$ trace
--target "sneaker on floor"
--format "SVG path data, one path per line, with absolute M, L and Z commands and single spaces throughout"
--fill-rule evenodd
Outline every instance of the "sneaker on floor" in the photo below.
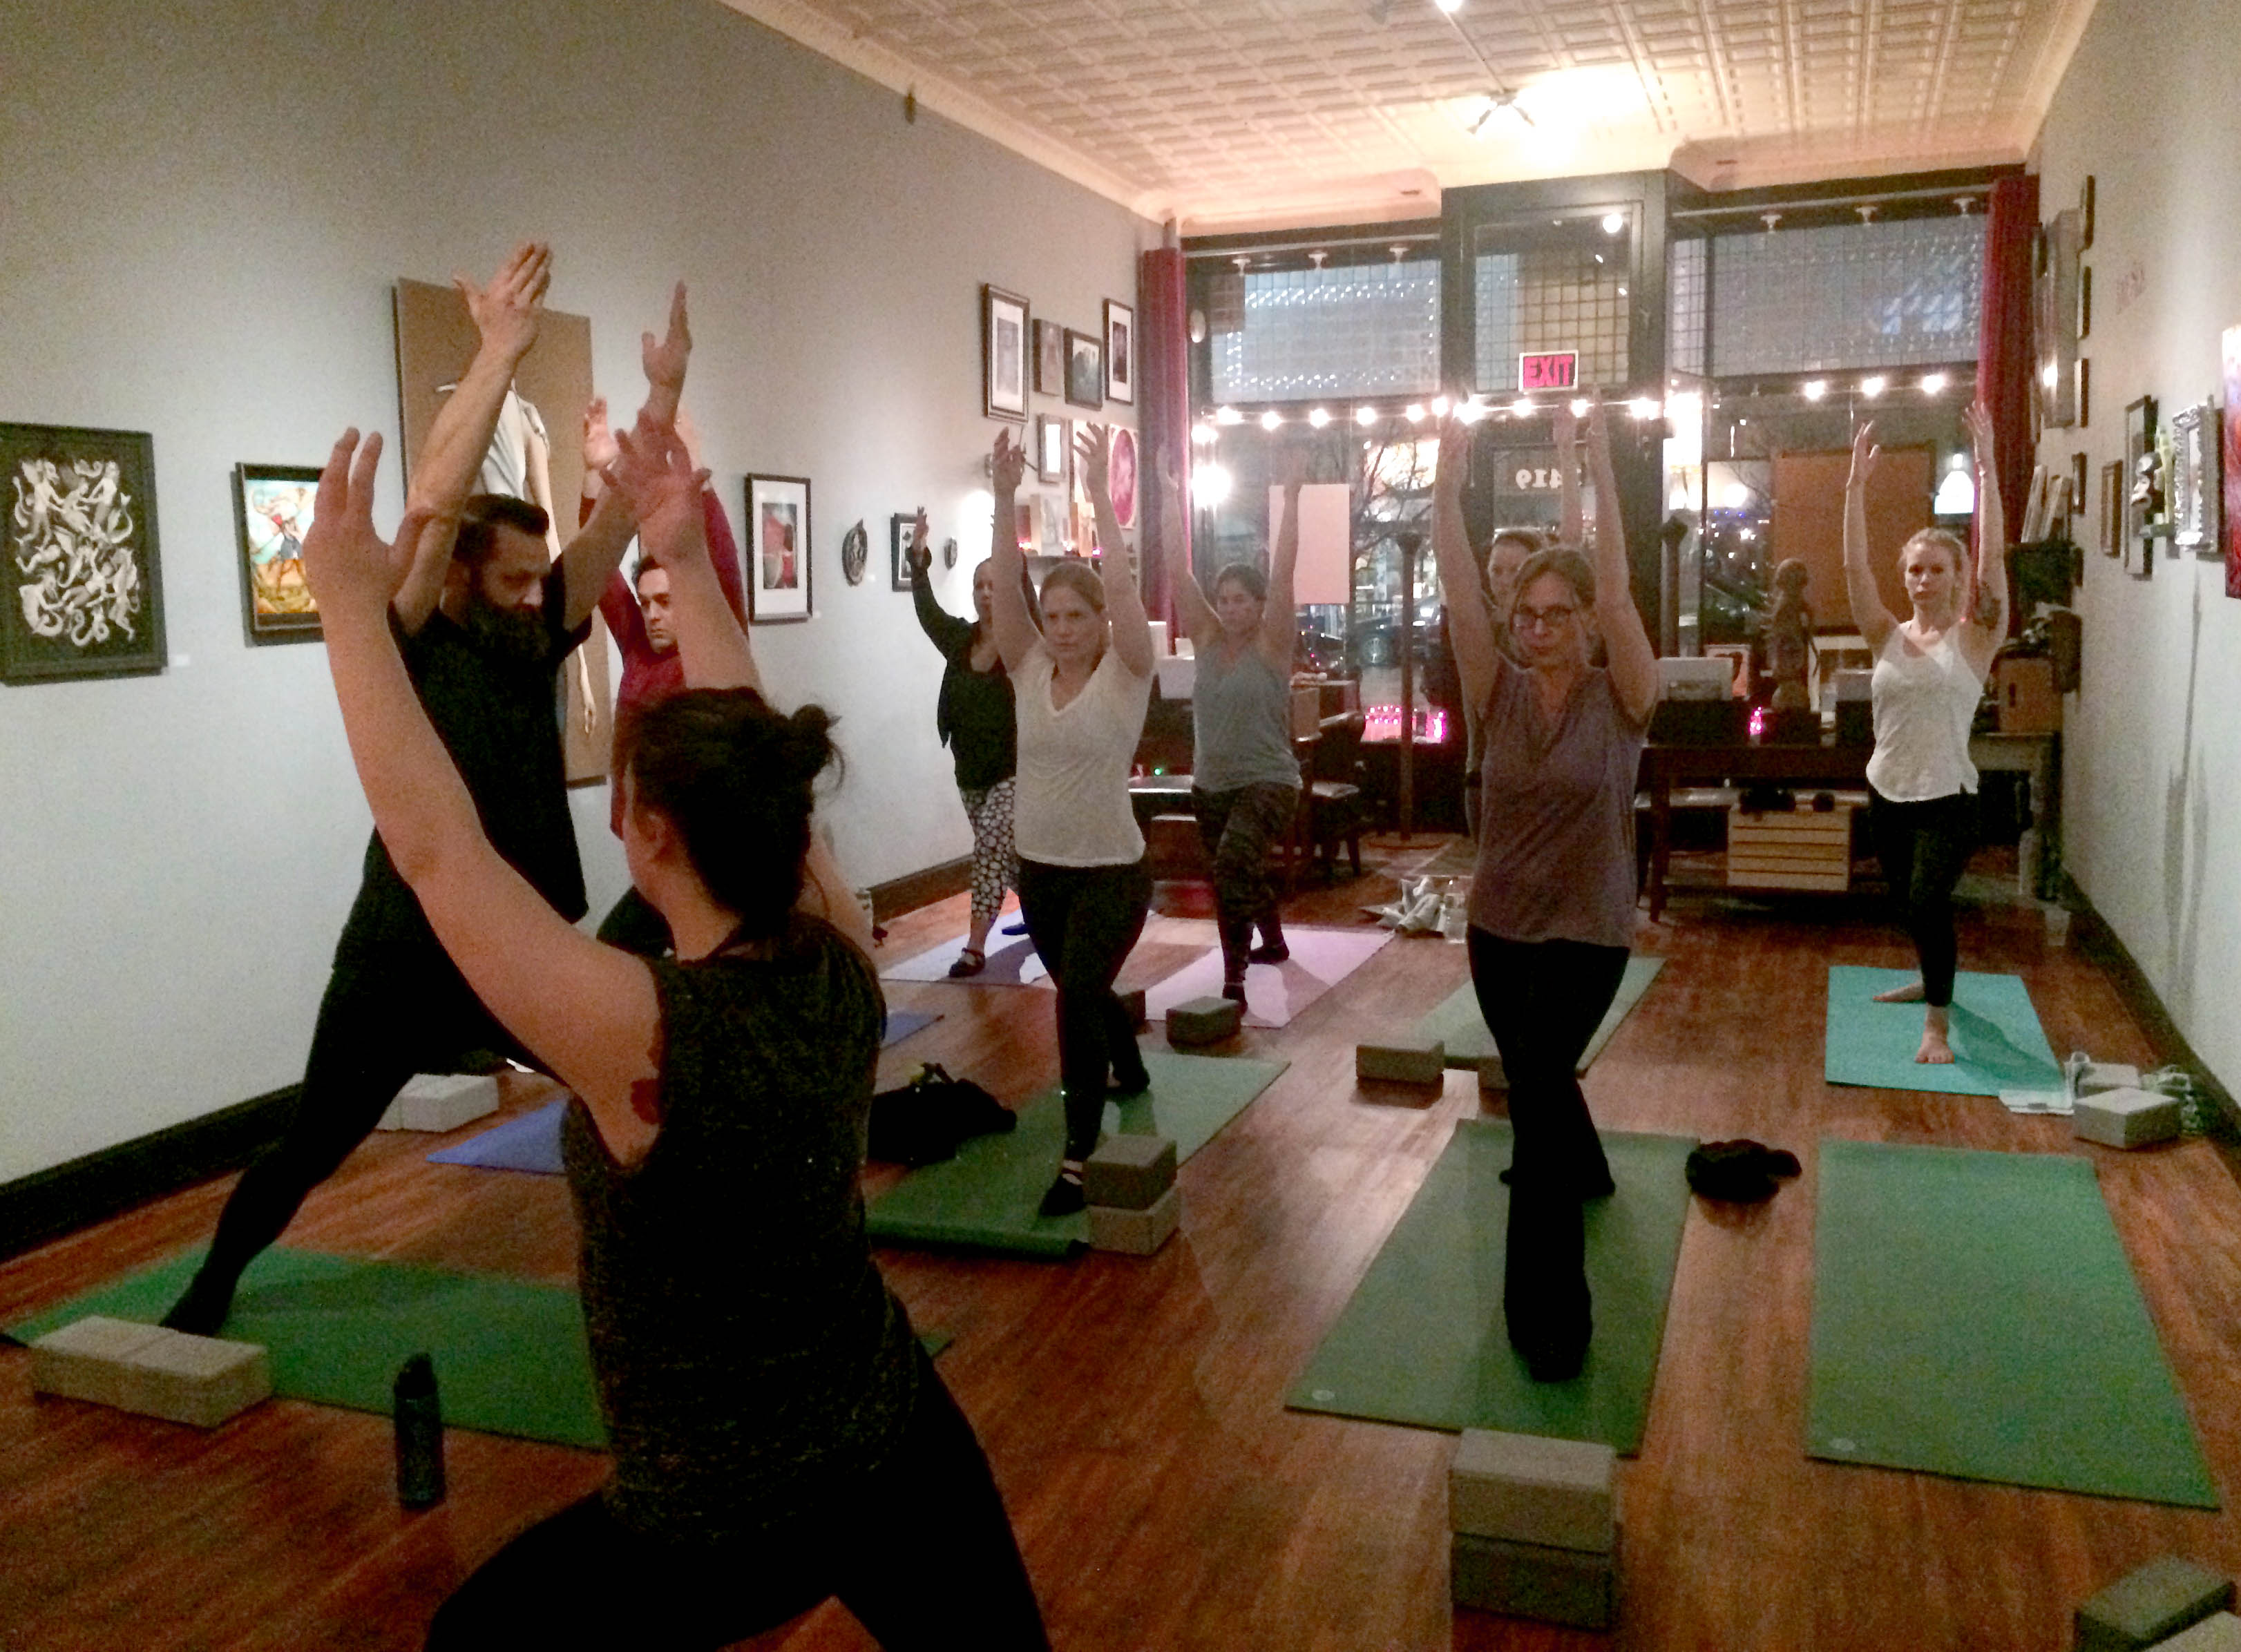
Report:
M 949 967 L 947 973 L 951 978 L 967 978 L 980 973 L 986 966 L 985 953 L 980 950 L 969 947 L 963 950 Z

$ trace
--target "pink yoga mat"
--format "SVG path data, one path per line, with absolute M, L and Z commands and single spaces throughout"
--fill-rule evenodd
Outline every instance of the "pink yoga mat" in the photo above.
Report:
M 1392 933 L 1381 929 L 1286 928 L 1285 935 L 1292 956 L 1281 964 L 1251 964 L 1248 970 L 1246 1026 L 1267 1028 L 1284 1026 L 1392 940 Z M 1147 991 L 1147 1014 L 1159 1020 L 1175 1004 L 1219 993 L 1223 982 L 1221 958 L 1216 947 Z

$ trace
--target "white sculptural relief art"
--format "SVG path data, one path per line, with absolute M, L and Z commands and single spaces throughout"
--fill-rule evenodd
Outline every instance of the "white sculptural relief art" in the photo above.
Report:
M 26 625 L 35 634 L 84 648 L 107 642 L 115 630 L 128 638 L 137 636 L 132 621 L 142 604 L 139 568 L 131 549 L 135 529 L 132 498 L 123 491 L 117 461 L 71 460 L 64 466 L 43 458 L 20 461 L 10 519 L 10 548 L 17 571 L 27 578 L 17 587 Z

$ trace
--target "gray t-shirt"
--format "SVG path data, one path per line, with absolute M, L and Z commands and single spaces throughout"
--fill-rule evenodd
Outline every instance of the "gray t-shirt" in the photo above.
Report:
M 1543 716 L 1531 672 L 1502 658 L 1483 716 L 1478 855 L 1468 907 L 1469 923 L 1502 939 L 1523 941 L 1561 940 L 1622 947 L 1632 946 L 1636 902 L 1633 801 L 1647 725 L 1632 719 L 1620 705 L 1606 670 L 1589 668 L 1550 728 Z
M 1223 665 L 1220 644 L 1197 656 L 1193 699 L 1194 730 L 1193 785 L 1208 793 L 1225 793 L 1258 783 L 1299 787 L 1301 777 L 1290 732 L 1290 680 L 1273 669 L 1256 647 L 1248 647 L 1232 665 Z
M 859 1182 L 883 1007 L 879 986 L 864 958 L 827 924 L 799 917 L 772 957 L 652 962 L 661 1025 L 660 1129 L 645 1157 L 628 1168 L 613 1161 L 579 1100 L 566 1114 L 563 1154 L 582 1232 L 579 1276 L 593 1368 L 616 1467 L 604 1496 L 623 1525 L 652 1536 L 712 1541 L 764 1534 L 814 1507 L 836 1479 L 875 1468 L 899 1443 L 916 1398 L 918 1364 L 911 1327 L 870 1256 Z

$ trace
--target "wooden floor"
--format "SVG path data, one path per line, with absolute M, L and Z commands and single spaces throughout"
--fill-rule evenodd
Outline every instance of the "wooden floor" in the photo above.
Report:
M 881 1262 L 920 1325 L 954 1335 L 940 1365 L 986 1442 L 1058 1646 L 1071 1649 L 1690 1649 L 1826 1652 L 2060 1648 L 2077 1600 L 2166 1550 L 2241 1574 L 2241 1519 L 1811 1461 L 1803 1455 L 1818 1139 L 1832 1136 L 2087 1154 L 2096 1165 L 2224 1497 L 2241 1496 L 2241 1193 L 2221 1148 L 2204 1140 L 2129 1156 L 2073 1141 L 2064 1120 L 2010 1117 L 1990 1100 L 1826 1087 L 1821 1079 L 1825 965 L 1905 963 L 1901 940 L 1860 906 L 1762 906 L 1686 896 L 1639 944 L 1670 963 L 1585 1080 L 1603 1126 L 1759 1139 L 1797 1152 L 1805 1173 L 1766 1207 L 1690 1209 L 1642 1454 L 1622 1466 L 1623 1611 L 1615 1635 L 1584 1635 L 1449 1609 L 1443 1481 L 1450 1435 L 1286 1412 L 1281 1393 L 1340 1310 L 1476 1091 L 1455 1073 L 1437 1101 L 1356 1089 L 1350 1050 L 1358 1039 L 1401 1030 L 1465 979 L 1463 949 L 1433 940 L 1399 940 L 1283 1031 L 1247 1033 L 1243 1048 L 1290 1061 L 1276 1084 L 1183 1169 L 1183 1234 L 1148 1261 L 1094 1254 L 1060 1264 L 887 1251 Z M 210 1435 L 28 1395 L 28 1354 L 0 1350 L 0 1649 L 413 1648 L 437 1601 L 512 1532 L 586 1492 L 604 1474 L 599 1455 L 453 1432 L 448 1502 L 425 1515 L 398 1510 L 386 1419 L 275 1401 Z M 427 1165 L 425 1139 L 379 1138 L 312 1197 L 288 1238 L 298 1245 L 568 1281 L 573 1227 L 559 1180 Z M 1017 1101 L 1049 1085 L 1056 1068 L 1047 993 L 936 985 L 895 987 L 890 1002 L 944 1018 L 884 1058 L 883 1083 L 934 1059 Z M 2107 980 L 2076 952 L 2049 947 L 2035 910 L 1995 905 L 1966 919 L 1963 960 L 2024 975 L 2054 1047 L 2125 1061 L 2153 1055 Z M 187 1191 L 0 1266 L 0 1321 L 203 1239 L 229 1182 Z M 1372 843 L 1373 877 L 1299 898 L 1292 921 L 1348 923 L 1441 843 Z M 830 1607 L 749 1645 L 807 1652 L 870 1644 Z M 894 922 L 882 958 L 900 958 L 962 929 L 961 897 Z M 1202 916 L 1202 890 L 1162 885 L 1162 911 Z M 525 1080 L 510 1107 L 543 1099 Z

